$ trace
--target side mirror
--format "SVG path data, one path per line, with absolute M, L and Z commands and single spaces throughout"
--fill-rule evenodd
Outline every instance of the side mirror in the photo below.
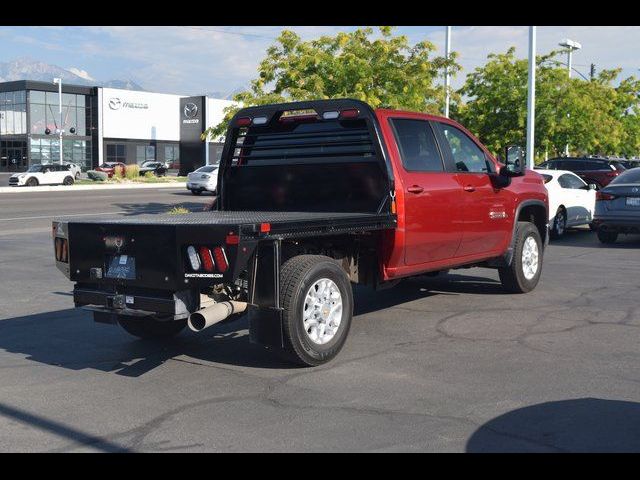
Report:
M 501 169 L 501 174 L 504 169 L 504 173 L 510 176 L 519 176 L 524 175 L 525 167 L 524 149 L 519 146 L 512 145 L 506 147 L 505 152 L 505 168 Z
M 598 186 L 594 183 L 590 183 L 587 185 L 588 189 L 589 190 L 598 190 Z

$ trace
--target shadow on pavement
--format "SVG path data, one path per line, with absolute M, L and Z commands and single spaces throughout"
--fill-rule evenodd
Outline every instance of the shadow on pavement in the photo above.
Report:
M 582 398 L 538 404 L 512 411 L 498 417 L 482 425 L 467 441 L 466 452 L 640 452 L 640 403 L 633 402 L 592 398 Z
M 550 241 L 550 246 L 568 246 L 577 247 L 600 248 L 608 248 L 631 249 L 640 247 L 640 235 L 619 235 L 618 240 L 613 244 L 604 244 L 599 241 L 596 233 L 589 230 L 590 229 L 571 229 L 566 231 L 562 238 L 556 239 Z
M 94 435 L 83 432 L 60 423 L 22 410 L 17 408 L 0 403 L 0 415 L 29 426 L 43 431 L 47 431 L 58 436 L 65 438 L 81 445 L 105 452 L 129 452 L 130 450 L 123 446 L 108 441 Z

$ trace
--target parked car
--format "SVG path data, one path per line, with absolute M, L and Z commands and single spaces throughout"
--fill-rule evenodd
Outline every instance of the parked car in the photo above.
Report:
M 14 186 L 27 186 L 50 185 L 55 185 L 59 184 L 66 185 L 72 185 L 74 182 L 74 176 L 69 165 L 51 164 L 35 164 L 30 166 L 26 172 L 13 174 L 9 179 L 9 185 Z
M 55 266 L 74 283 L 73 304 L 94 311 L 94 321 L 121 325 L 130 334 L 144 338 L 171 337 L 187 327 L 196 332 L 246 312 L 250 341 L 276 350 L 301 365 L 316 366 L 335 358 L 345 343 L 353 317 L 353 283 L 377 289 L 390 288 L 404 278 L 447 269 L 480 266 L 497 269 L 504 291 L 521 294 L 533 290 L 539 282 L 548 234 L 548 194 L 540 174 L 523 168 L 522 148 L 510 149 L 503 165 L 469 131 L 451 119 L 420 113 L 371 108 L 368 104 L 350 98 L 254 106 L 239 110 L 229 122 L 224 152 L 220 162 L 219 187 L 215 210 L 185 214 L 61 219 L 53 221 Z
M 555 170 L 535 169 L 543 176 L 549 196 L 549 219 L 550 231 L 552 238 L 559 238 L 563 236 L 567 228 L 590 224 L 593 218 L 595 208 L 596 186 L 592 184 L 588 184 L 575 174 L 569 171 L 561 170 Z
M 126 164 L 119 162 L 105 162 L 99 166 L 94 169 L 107 174 L 109 178 L 113 177 L 116 167 L 120 168 L 124 171 Z
M 622 159 L 624 160 L 620 160 L 620 163 L 627 169 L 637 168 L 640 167 L 640 159 Z
M 218 165 L 205 165 L 192 172 L 187 175 L 187 189 L 191 191 L 195 195 L 200 195 L 202 192 L 207 191 L 214 193 L 216 192 L 218 176 Z
M 559 157 L 547 161 L 538 166 L 541 168 L 552 170 L 567 170 L 576 174 L 580 177 L 588 184 L 595 184 L 598 190 L 609 184 L 609 182 L 626 170 L 620 161 L 616 160 L 588 157 Z
M 167 169 L 163 163 L 159 162 L 154 162 L 150 161 L 142 164 L 139 171 L 139 175 L 144 175 L 148 172 L 150 172 L 156 176 L 166 176 Z
M 78 164 L 70 162 L 63 162 L 63 165 L 68 165 L 72 174 L 73 175 L 75 180 L 79 180 L 81 173 L 81 168 Z
M 640 233 L 640 169 L 632 169 L 626 171 L 612 181 L 608 186 L 597 192 L 596 197 L 596 208 L 593 223 L 596 229 L 599 240 L 603 243 L 614 243 L 617 239 L 619 234 Z

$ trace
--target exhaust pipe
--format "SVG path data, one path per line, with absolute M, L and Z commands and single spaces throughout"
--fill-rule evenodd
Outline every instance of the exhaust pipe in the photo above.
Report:
M 234 313 L 241 313 L 245 311 L 247 307 L 247 302 L 229 301 L 223 301 L 203 308 L 191 314 L 188 319 L 188 325 L 191 330 L 195 332 L 199 332 L 211 326 L 224 320 Z

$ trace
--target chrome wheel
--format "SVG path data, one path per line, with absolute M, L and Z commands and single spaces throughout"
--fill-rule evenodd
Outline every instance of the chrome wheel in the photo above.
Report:
M 559 236 L 563 235 L 564 231 L 565 231 L 566 221 L 564 210 L 560 209 L 557 213 L 555 219 L 555 226 L 556 234 Z
M 323 278 L 315 282 L 309 289 L 306 295 L 303 307 L 303 323 L 305 331 L 310 340 L 316 344 L 321 345 L 325 344 L 333 339 L 339 328 L 342 319 L 343 307 L 342 297 L 338 287 L 331 279 Z
M 531 235 L 525 239 L 525 241 L 522 250 L 522 268 L 524 276 L 528 281 L 534 278 L 539 268 L 539 254 L 538 245 L 535 239 Z

